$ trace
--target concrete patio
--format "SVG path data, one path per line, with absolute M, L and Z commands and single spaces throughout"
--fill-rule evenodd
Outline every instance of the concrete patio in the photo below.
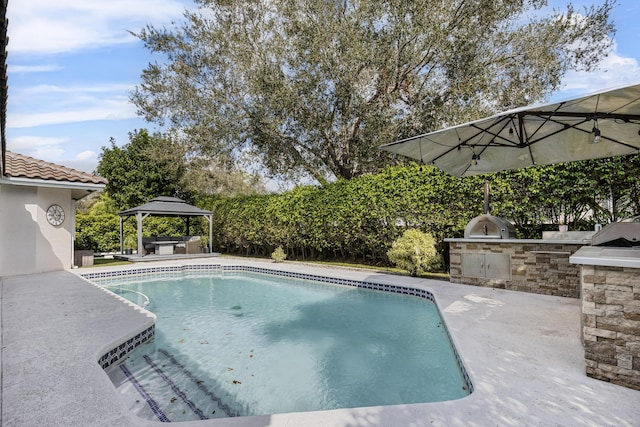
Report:
M 196 264 L 257 265 L 261 267 L 428 289 L 433 293 L 475 388 L 471 396 L 450 402 L 358 408 L 327 411 L 245 417 L 182 423 L 187 426 L 519 426 L 638 426 L 640 422 L 640 392 L 586 377 L 580 334 L 580 307 L 577 299 L 530 294 L 376 273 L 362 270 L 337 269 L 290 263 L 278 264 L 262 261 L 226 258 L 180 260 L 179 265 Z M 152 323 L 154 317 L 117 299 L 110 294 L 78 277 L 73 273 L 98 272 L 106 268 L 97 268 L 2 278 L 0 314 L 2 322 L 1 349 L 1 424 L 8 426 L 151 426 L 159 423 L 136 418 L 127 411 L 97 360 L 106 351 Z M 149 263 L 149 266 L 176 265 L 177 261 Z

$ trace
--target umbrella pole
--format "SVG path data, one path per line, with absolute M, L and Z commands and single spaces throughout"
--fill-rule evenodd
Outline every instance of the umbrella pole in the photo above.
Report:
M 484 199 L 483 214 L 486 214 L 485 215 L 490 213 L 490 205 L 489 201 L 490 191 L 490 184 L 488 180 L 484 180 Z

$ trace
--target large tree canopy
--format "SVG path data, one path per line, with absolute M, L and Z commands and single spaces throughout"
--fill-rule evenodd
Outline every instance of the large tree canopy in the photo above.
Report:
M 121 147 L 116 146 L 115 140 L 111 139 L 111 147 L 102 147 L 102 151 L 96 172 L 109 180 L 105 190 L 118 210 L 127 209 L 147 202 L 154 197 L 161 196 L 173 196 L 188 199 L 192 197 L 191 193 L 185 188 L 183 179 L 186 171 L 183 151 L 179 145 L 171 139 L 160 134 L 149 134 L 147 130 L 141 129 L 129 133 L 129 143 Z
M 227 156 L 254 155 L 272 174 L 311 176 L 320 182 L 333 177 L 351 178 L 381 168 L 387 155 L 377 149 L 380 144 L 478 118 L 488 114 L 537 101 L 559 88 L 562 76 L 570 69 L 592 70 L 610 49 L 613 28 L 609 16 L 614 0 L 578 11 L 572 6 L 543 15 L 544 0 L 415 0 L 411 1 L 355 0 L 336 1 L 316 0 L 195 0 L 199 8 L 185 14 L 185 23 L 170 29 L 148 27 L 137 34 L 150 50 L 166 55 L 166 61 L 149 65 L 131 98 L 146 119 L 180 128 L 196 152 Z
M 259 176 L 241 171 L 229 163 L 213 158 L 188 156 L 184 145 L 178 143 L 175 136 L 158 133 L 151 134 L 145 129 L 129 132 L 129 142 L 119 148 L 112 138 L 110 147 L 103 147 L 96 173 L 108 179 L 106 190 L 110 198 L 110 203 L 119 210 L 130 208 L 146 202 L 157 196 L 175 196 L 191 202 L 195 195 L 208 196 L 214 195 L 229 196 L 244 195 L 267 192 Z

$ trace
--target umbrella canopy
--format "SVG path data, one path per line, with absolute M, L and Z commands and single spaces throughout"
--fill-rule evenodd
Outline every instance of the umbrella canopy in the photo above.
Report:
M 640 149 L 640 84 L 637 84 L 556 103 L 519 108 L 479 120 L 384 145 L 381 149 L 406 156 L 437 167 L 453 175 L 464 176 L 542 165 L 638 153 Z

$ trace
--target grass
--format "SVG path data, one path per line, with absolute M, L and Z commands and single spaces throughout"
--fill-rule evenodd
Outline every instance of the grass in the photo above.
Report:
M 304 261 L 304 263 L 311 264 L 315 264 L 329 266 L 371 270 L 374 271 L 400 275 L 409 276 L 409 272 L 398 268 L 379 266 L 374 266 L 362 264 L 341 262 L 323 261 Z M 449 280 L 449 273 L 428 272 L 417 277 L 438 280 Z M 300 261 L 292 261 L 295 262 L 302 262 Z

